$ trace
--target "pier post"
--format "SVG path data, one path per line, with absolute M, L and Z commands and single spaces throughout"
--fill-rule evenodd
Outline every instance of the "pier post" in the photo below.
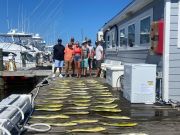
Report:
M 3 51 L 4 50 L 0 49 L 0 99 L 1 101 L 4 97 L 4 86 L 3 73 Z

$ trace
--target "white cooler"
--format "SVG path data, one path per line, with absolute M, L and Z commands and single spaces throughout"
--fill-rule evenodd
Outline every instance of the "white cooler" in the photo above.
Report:
M 120 84 L 120 76 L 124 74 L 124 65 L 121 65 L 117 66 L 108 66 L 106 72 L 106 82 L 114 88 L 121 87 Z
M 123 96 L 132 103 L 140 103 L 151 104 L 155 103 L 155 98 L 156 74 L 156 65 L 148 64 L 128 64 L 126 65 L 125 66 L 124 75 L 124 79 L 123 84 L 124 82 Z

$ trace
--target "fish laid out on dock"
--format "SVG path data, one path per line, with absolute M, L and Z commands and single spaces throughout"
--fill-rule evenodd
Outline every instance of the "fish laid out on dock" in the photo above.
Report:
M 137 125 L 137 123 L 101 123 L 104 125 L 109 126 L 122 127 L 132 127 Z
M 86 128 L 78 129 L 74 129 L 68 132 L 98 132 L 105 131 L 107 129 L 103 127 L 95 127 L 93 128 Z
M 101 116 L 103 117 L 111 119 L 117 119 L 115 120 L 119 119 L 123 119 L 126 120 L 130 119 L 130 117 L 124 116 Z
M 30 118 L 39 119 L 59 119 L 57 118 L 64 119 L 68 119 L 69 117 L 69 116 L 61 114 L 57 115 L 45 115 L 33 116 Z
M 64 129 L 63 133 L 71 132 L 82 133 L 86 134 L 87 133 L 94 133 L 99 132 L 106 133 L 110 128 L 115 127 L 132 127 L 137 125 L 137 123 L 130 122 L 132 118 L 125 116 L 121 116 L 122 111 L 119 107 L 118 103 L 118 99 L 114 97 L 112 92 L 105 86 L 97 81 L 91 80 L 75 80 L 69 79 L 71 80 L 58 80 L 54 81 L 52 85 L 50 83 L 49 89 L 47 88 L 42 91 L 40 89 L 40 95 L 36 98 L 35 110 L 34 115 L 30 118 L 33 122 L 37 121 L 40 122 L 47 123 L 52 126 L 53 129 L 60 128 L 60 127 Z

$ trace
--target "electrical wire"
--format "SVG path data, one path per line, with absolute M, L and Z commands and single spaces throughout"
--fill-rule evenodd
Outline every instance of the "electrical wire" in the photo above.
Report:
M 120 75 L 117 80 L 116 83 L 116 87 L 118 92 L 119 91 L 118 86 L 118 82 L 120 82 L 120 88 L 123 89 L 123 85 L 124 75 Z

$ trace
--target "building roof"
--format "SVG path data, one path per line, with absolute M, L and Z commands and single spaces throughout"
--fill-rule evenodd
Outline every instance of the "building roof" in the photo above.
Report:
M 102 26 L 103 31 L 105 31 L 109 28 L 125 19 L 140 9 L 152 2 L 154 0 L 134 0 L 129 4 L 122 10 L 110 20 L 106 23 L 105 23 L 103 27 Z

